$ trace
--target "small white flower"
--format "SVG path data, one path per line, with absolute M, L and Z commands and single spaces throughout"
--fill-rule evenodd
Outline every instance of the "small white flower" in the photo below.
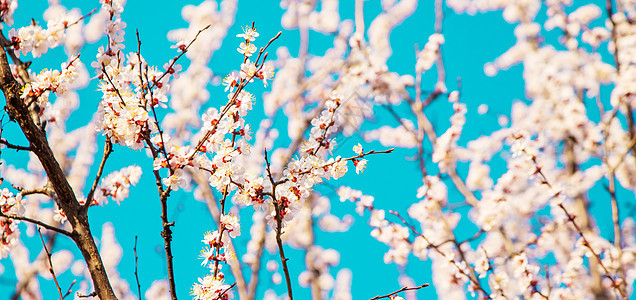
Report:
M 362 159 L 358 160 L 354 160 L 354 164 L 356 167 L 356 174 L 358 174 L 363 173 L 366 168 L 367 160 L 365 159 Z
M 353 147 L 353 151 L 358 155 L 362 155 L 363 151 L 363 149 L 360 143 L 359 143 Z
M 239 37 L 243 38 L 247 41 L 251 42 L 255 40 L 255 38 L 259 36 L 259 34 L 256 30 L 256 28 L 252 28 L 251 26 L 247 26 L 243 28 L 244 33 L 236 35 Z
M 256 52 L 256 48 L 257 49 L 255 45 L 251 43 L 246 43 L 244 42 L 240 44 L 239 48 L 237 48 L 237 51 L 242 54 L 246 57 L 251 57 L 254 52 Z

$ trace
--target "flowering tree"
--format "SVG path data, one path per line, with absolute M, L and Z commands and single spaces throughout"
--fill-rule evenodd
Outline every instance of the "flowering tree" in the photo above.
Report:
M 75 298 L 177 299 L 177 291 L 189 289 L 194 299 L 277 299 L 276 290 L 258 291 L 266 283 L 258 276 L 273 272 L 272 282 L 284 284 L 284 297 L 293 298 L 299 287 L 308 288 L 313 299 L 351 299 L 351 273 L 343 268 L 334 276 L 339 259 L 337 249 L 324 249 L 315 241 L 319 233 L 348 231 L 353 217 L 332 215 L 330 206 L 346 206 L 368 223 L 371 236 L 389 247 L 382 262 L 402 269 L 413 260 L 430 260 L 430 270 L 400 277 L 400 290 L 378 285 L 374 299 L 416 298 L 417 292 L 432 289 L 443 299 L 479 298 L 484 299 L 629 299 L 636 276 L 636 237 L 632 206 L 636 187 L 635 62 L 636 4 L 628 0 L 576 6 L 567 0 L 528 1 L 440 0 L 418 4 L 434 11 L 434 30 L 423 47 L 415 45 L 413 70 L 402 74 L 389 69 L 392 31 L 416 12 L 418 0 L 381 1 L 381 13 L 368 15 L 364 0 L 356 0 L 346 20 L 338 1 L 281 1 L 281 24 L 286 31 L 264 38 L 254 22 L 232 33 L 238 0 L 208 1 L 182 8 L 188 27 L 169 32 L 175 53 L 160 69 L 145 60 L 144 28 L 132 33 L 123 18 L 124 0 L 100 0 L 101 6 L 84 13 L 51 0 L 40 22 L 13 21 L 17 0 L 0 0 L 0 83 L 6 102 L 0 137 L 3 152 L 0 209 L 0 257 L 11 262 L 11 268 L 0 268 L 3 278 L 16 277 L 12 299 Z M 478 137 L 466 137 L 465 129 L 472 125 L 460 80 L 448 80 L 445 67 L 445 18 L 501 9 L 505 20 L 514 25 L 515 45 L 482 69 L 489 76 L 506 76 L 507 68 L 522 65 L 526 101 L 515 101 L 509 114 L 500 116 L 500 125 Z M 135 240 L 135 281 L 125 280 L 118 270 L 122 253 L 111 224 L 103 225 L 101 239 L 92 235 L 89 214 L 99 214 L 100 207 L 127 200 L 143 177 L 149 177 L 156 191 L 150 197 L 160 213 L 166 275 L 142 291 L 138 276 Z M 209 269 L 195 283 L 184 283 L 175 272 L 174 254 L 173 230 L 180 225 L 168 214 L 177 192 L 204 202 L 215 225 L 202 238 L 201 264 Z M 334 184 L 347 173 L 361 173 L 386 157 L 402 161 L 405 154 L 415 158 L 405 164 L 416 168 L 419 184 L 403 195 L 411 205 L 405 210 L 380 205 L 363 189 Z M 209 66 L 214 51 L 225 46 L 239 52 L 234 69 L 220 81 Z M 66 60 L 56 69 L 32 70 L 29 60 L 47 60 L 49 50 L 63 46 Z M 79 97 L 90 83 L 97 83 L 99 97 L 87 111 L 78 108 Z M 314 31 L 332 38 L 329 49 L 320 54 L 310 53 L 309 40 Z M 280 41 L 282 33 L 300 32 L 298 54 L 294 56 Z M 114 150 L 145 154 L 134 165 L 126 165 L 111 157 Z M 90 122 L 70 131 L 73 111 L 92 116 Z M 449 123 L 432 121 L 433 115 L 452 107 Z M 45 279 L 54 280 L 55 296 L 38 284 Z M 365 139 L 351 147 L 337 146 L 353 136 Z M 610 207 L 608 216 L 589 207 L 605 202 Z M 225 87 L 211 101 L 209 83 Z M 72 283 L 57 280 L 71 265 Z M 303 252 L 304 261 L 289 260 L 290 252 Z M 100 45 L 96 54 L 80 51 L 91 44 Z M 389 115 L 391 124 L 366 122 Z M 261 96 L 249 93 L 261 84 L 267 89 Z M 432 273 L 432 282 L 419 282 L 423 273 Z M 612 225 L 610 234 L 601 231 L 604 221 Z M 278 258 L 264 264 L 267 251 Z M 478 114 L 486 114 L 489 108 L 482 103 Z M 262 116 L 250 111 L 262 104 Z M 291 263 L 305 270 L 293 273 Z M 73 242 L 60 248 L 60 239 Z M 28 251 L 41 251 L 32 259 Z

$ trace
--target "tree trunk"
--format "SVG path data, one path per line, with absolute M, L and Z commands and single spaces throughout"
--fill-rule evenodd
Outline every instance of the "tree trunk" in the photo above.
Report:
M 6 109 L 11 119 L 18 123 L 29 142 L 31 150 L 39 159 L 57 196 L 56 202 L 66 215 L 69 222 L 73 229 L 72 237 L 83 255 L 92 278 L 95 291 L 101 300 L 116 299 L 115 295 L 109 281 L 96 245 L 91 233 L 86 212 L 78 202 L 72 189 L 67 180 L 63 171 L 55 158 L 47 140 L 46 135 L 32 119 L 29 110 L 20 96 L 22 88 L 13 76 L 8 61 L 7 54 L 4 48 L 0 46 L 0 86 L 6 98 Z

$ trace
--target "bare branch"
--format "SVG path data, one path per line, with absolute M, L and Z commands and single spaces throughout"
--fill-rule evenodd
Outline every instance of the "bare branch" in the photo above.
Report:
M 135 260 L 135 269 L 134 273 L 138 290 L 138 294 L 139 300 L 141 300 L 141 292 L 138 274 L 138 265 L 137 246 L 137 236 L 135 236 L 135 242 L 133 250 L 134 250 Z
M 6 146 L 7 148 L 16 150 L 17 151 L 31 151 L 31 147 L 15 145 L 10 143 L 5 139 L 0 139 L 0 144 L 2 144 Z
M 49 267 L 49 271 L 53 278 L 58 291 L 60 296 L 60 300 L 64 300 L 64 295 L 63 295 L 56 276 L 52 265 L 51 258 L 51 254 L 48 250 L 40 229 L 40 227 L 37 228 L 37 229 L 42 242 L 43 247 L 46 253 Z
M 95 179 L 86 199 L 86 203 L 84 205 L 83 209 L 86 211 L 93 201 L 93 196 L 103 172 L 104 167 L 107 159 L 112 152 L 112 144 L 107 136 L 106 138 L 104 147 L 102 160 L 98 169 Z
M 32 219 L 27 217 L 10 214 L 5 214 L 0 211 L 0 217 L 16 220 L 24 221 L 35 224 L 48 230 L 54 231 L 72 238 L 73 234 L 72 233 L 60 228 L 41 222 L 42 221 Z
M 280 257 L 286 281 L 289 300 L 293 300 L 291 282 L 287 262 L 289 259 L 285 257 L 281 236 L 282 234 L 282 218 L 281 211 L 283 208 L 278 204 L 278 200 L 276 198 L 276 189 L 277 183 L 275 183 L 271 173 L 270 163 L 268 159 L 267 151 L 265 149 L 264 155 L 266 163 L 268 176 L 272 185 L 272 189 L 271 194 L 272 200 L 275 210 L 276 216 L 275 216 L 277 225 L 275 231 L 276 229 L 276 240 L 278 247 Z
M 416 290 L 420 289 L 424 287 L 428 287 L 430 285 L 427 283 L 414 287 L 409 287 L 405 286 L 398 290 L 394 292 L 381 296 L 376 296 L 370 299 L 370 300 L 374 300 L 386 298 L 390 298 L 390 297 L 395 295 L 401 292 L 406 291 L 412 290 Z

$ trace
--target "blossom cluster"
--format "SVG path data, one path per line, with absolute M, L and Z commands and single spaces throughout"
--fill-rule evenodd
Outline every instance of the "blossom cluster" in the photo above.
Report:
M 60 6 L 51 5 L 47 22 L 47 28 L 43 28 L 33 21 L 31 25 L 23 27 L 10 29 L 8 35 L 16 55 L 31 53 L 34 58 L 39 57 L 48 52 L 48 50 L 62 45 L 66 45 L 70 49 L 74 51 L 78 48 L 77 41 L 81 31 L 73 30 L 70 34 L 66 33 L 68 28 L 82 21 L 83 17 L 80 15 L 78 10 L 67 11 Z M 13 12 L 17 7 L 17 1 L 2 1 L 0 4 L 0 12 L 2 12 L 2 21 L 11 26 Z
M 240 75 L 231 74 L 222 81 L 229 93 L 228 104 L 220 109 L 209 108 L 202 117 L 203 124 L 201 134 L 203 139 L 195 136 L 202 154 L 190 154 L 194 162 L 193 167 L 202 169 L 209 173 L 209 184 L 223 194 L 238 189 L 234 196 L 236 203 L 243 205 L 251 205 L 258 210 L 262 209 L 265 213 L 265 219 L 273 230 L 282 230 L 281 226 L 291 232 L 300 227 L 293 222 L 304 219 L 306 205 L 314 191 L 314 186 L 326 179 L 342 177 L 348 170 L 347 161 L 351 160 L 359 173 L 364 171 L 367 161 L 362 146 L 358 144 L 354 148 L 355 156 L 347 159 L 340 157 L 329 157 L 336 146 L 334 136 L 340 129 L 344 121 L 338 110 L 342 103 L 341 98 L 334 92 L 320 107 L 321 109 L 311 121 L 308 138 L 303 138 L 298 147 L 298 157 L 290 157 L 286 163 L 279 178 L 273 177 L 267 155 L 264 160 L 267 164 L 266 174 L 259 176 L 251 170 L 242 167 L 235 162 L 245 160 L 251 146 L 245 142 L 250 139 L 249 128 L 243 118 L 252 107 L 253 95 L 244 91 L 244 86 L 255 77 L 266 81 L 268 76 L 259 76 L 263 63 L 259 66 L 247 59 L 251 56 L 248 44 L 241 44 L 238 51 L 244 55 L 245 61 L 241 66 Z M 212 272 L 214 276 L 219 276 L 218 262 L 228 260 L 228 252 L 232 257 L 231 250 L 227 248 L 231 241 L 227 236 L 235 237 L 234 231 L 241 228 L 238 222 L 227 225 L 228 215 L 220 215 L 220 230 L 206 235 L 210 246 L 202 251 L 203 264 L 215 261 Z M 313 268 L 320 268 L 323 282 L 329 278 L 327 265 L 316 261 Z M 238 37 L 243 37 L 246 43 L 253 41 L 254 32 L 248 28 Z M 200 279 L 191 292 L 197 296 L 205 286 L 200 284 L 206 280 Z M 295 241 L 286 238 L 289 243 L 307 246 L 307 239 Z M 305 276 L 305 281 L 319 280 L 311 276 Z M 167 161 L 162 160 L 154 165 L 168 165 Z M 331 283 L 324 286 L 327 291 L 334 287 Z M 333 219 L 330 224 L 335 228 L 343 226 L 334 224 Z M 208 159 L 204 152 L 211 153 L 213 157 Z M 227 134 L 232 134 L 232 139 L 225 138 Z
M 230 191 L 241 187 L 243 195 L 248 194 L 250 188 L 255 188 L 254 184 L 257 180 L 236 162 L 250 153 L 250 144 L 246 143 L 251 139 L 250 125 L 246 123 L 244 118 L 252 108 L 255 96 L 243 89 L 255 78 L 261 79 L 265 82 L 273 76 L 273 72 L 270 68 L 263 71 L 264 61 L 258 66 L 249 59 L 256 50 L 256 46 L 252 43 L 259 35 L 254 27 L 245 27 L 244 33 L 236 36 L 244 39 L 237 51 L 245 56 L 245 61 L 241 66 L 240 77 L 233 72 L 223 80 L 228 96 L 228 103 L 219 109 L 210 108 L 201 116 L 202 124 L 201 131 L 195 138 L 198 142 L 196 148 L 172 146 L 166 158 L 155 158 L 155 169 L 167 167 L 175 171 L 163 182 L 175 189 L 184 182 L 183 177 L 186 174 L 182 171 L 185 167 L 202 170 L 208 173 L 208 184 L 226 195 Z M 220 230 L 205 234 L 203 242 L 207 245 L 201 253 L 202 265 L 209 265 L 211 274 L 199 280 L 192 288 L 191 293 L 196 299 L 229 299 L 233 297 L 228 285 L 224 285 L 220 262 L 225 262 L 235 259 L 231 249 L 231 238 L 235 238 L 241 234 L 241 224 L 236 216 L 229 214 L 221 214 L 219 222 Z M 257 198 L 263 195 L 253 195 Z
M 139 181 L 142 174 L 142 169 L 138 166 L 130 166 L 117 171 L 116 171 L 103 178 L 101 184 L 97 186 L 92 199 L 88 199 L 88 201 L 92 201 L 90 205 L 104 205 L 108 203 L 108 198 L 110 198 L 119 204 L 122 201 L 129 197 L 130 187 L 136 185 Z
M 18 221 L 7 218 L 0 218 L 0 259 L 6 258 L 9 253 L 10 249 L 14 247 L 18 242 L 20 234 L 18 227 Z M 15 195 L 5 188 L 0 191 L 0 212 L 5 215 L 24 215 L 25 209 L 22 203 L 22 199 L 21 194 Z
M 15 45 L 16 52 L 19 54 L 20 52 L 24 54 L 28 53 L 32 53 L 34 57 L 38 57 L 45 53 L 50 49 L 58 45 L 59 41 L 52 38 L 50 32 L 49 32 L 38 25 L 30 25 L 30 26 L 19 28 L 18 30 L 12 29 L 9 33 L 10 38 Z
M 444 38 L 442 34 L 436 33 L 429 37 L 428 41 L 425 45 L 423 50 L 420 51 L 417 55 L 416 68 L 416 72 L 424 72 L 430 69 L 439 56 L 441 46 L 444 42 Z
M 215 279 L 213 275 L 209 275 L 199 279 L 199 282 L 194 285 L 191 291 L 191 294 L 195 300 L 219 299 L 224 300 L 233 299 L 234 295 L 230 285 L 226 284 L 223 279 L 216 278 Z
M 233 299 L 234 295 L 230 286 L 224 283 L 224 274 L 220 271 L 223 266 L 218 263 L 236 259 L 233 252 L 229 247 L 231 238 L 235 238 L 241 234 L 240 224 L 238 218 L 233 215 L 229 214 L 221 216 L 220 225 L 221 230 L 206 233 L 202 241 L 206 246 L 201 252 L 200 258 L 203 258 L 202 266 L 208 265 L 210 269 L 210 274 L 202 278 L 199 278 L 199 282 L 194 284 L 191 290 L 191 295 L 196 299 Z
M 450 167 L 454 164 L 456 158 L 454 158 L 451 149 L 455 146 L 461 134 L 464 125 L 466 121 L 465 115 L 467 110 L 465 104 L 459 102 L 459 93 L 456 91 L 450 93 L 448 100 L 453 104 L 454 114 L 450 119 L 451 125 L 448 130 L 435 141 L 434 151 L 432 157 L 433 162 L 437 163 L 442 171 L 448 171 Z
M 153 66 L 148 66 L 141 54 L 132 52 L 126 55 L 123 53 L 124 30 L 126 23 L 122 21 L 120 16 L 122 9 L 118 1 L 104 1 L 103 8 L 110 13 L 110 18 L 105 25 L 105 31 L 108 37 L 108 48 L 100 47 L 95 61 L 92 64 L 101 80 L 99 87 L 103 95 L 98 111 L 101 117 L 97 125 L 97 130 L 102 131 L 113 143 L 127 146 L 136 150 L 143 148 L 152 134 L 158 134 L 158 128 L 149 111 L 154 112 L 154 107 L 160 106 L 166 107 L 164 103 L 168 101 L 167 95 L 170 89 L 169 80 L 175 76 L 179 67 L 171 63 L 165 66 L 166 71 L 161 71 Z M 155 143 L 162 142 L 164 137 L 160 137 Z
M 28 104 L 32 101 L 36 101 L 39 108 L 38 111 L 40 117 L 47 115 L 43 119 L 46 121 L 56 121 L 55 113 L 51 112 L 49 100 L 50 93 L 54 93 L 59 96 L 63 95 L 67 91 L 71 88 L 71 86 L 78 77 L 78 73 L 74 65 L 75 60 L 72 60 L 69 64 L 63 63 L 61 67 L 62 71 L 56 70 L 43 70 L 38 74 L 32 77 L 32 81 L 27 84 L 23 87 L 23 91 L 21 97 Z
M 13 25 L 13 14 L 15 10 L 16 10 L 18 5 L 17 0 L 4 0 L 0 1 L 0 14 L 2 17 L 0 22 L 4 23 L 9 26 Z

